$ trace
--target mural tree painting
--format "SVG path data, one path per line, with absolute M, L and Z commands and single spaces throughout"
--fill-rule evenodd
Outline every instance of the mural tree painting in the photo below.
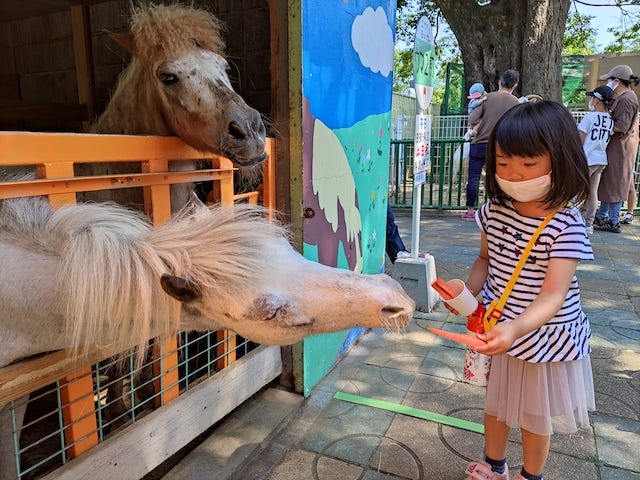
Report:
M 521 0 L 513 1 L 435 0 L 457 39 L 464 63 L 465 78 L 481 82 L 491 90 L 496 90 L 500 73 L 511 67 L 521 72 L 521 83 L 515 94 L 522 95 L 535 93 L 549 99 L 560 101 L 562 84 L 561 69 L 563 40 L 570 4 L 570 0 Z

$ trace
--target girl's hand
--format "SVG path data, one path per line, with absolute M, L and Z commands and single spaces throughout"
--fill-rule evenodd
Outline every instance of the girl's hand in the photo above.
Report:
M 505 353 L 513 345 L 514 341 L 518 338 L 515 327 L 511 322 L 504 322 L 496 325 L 490 330 L 483 334 L 477 334 L 477 337 L 487 342 L 486 345 L 476 348 L 477 352 L 487 355 L 493 355 Z

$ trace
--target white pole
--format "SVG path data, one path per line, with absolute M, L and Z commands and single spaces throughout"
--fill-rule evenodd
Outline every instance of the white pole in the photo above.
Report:
M 414 185 L 413 194 L 412 219 L 412 228 L 411 251 L 411 256 L 414 258 L 418 258 L 420 234 L 421 208 L 422 184 Z

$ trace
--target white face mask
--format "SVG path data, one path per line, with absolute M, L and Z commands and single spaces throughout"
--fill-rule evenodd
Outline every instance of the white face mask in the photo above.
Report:
M 495 177 L 499 187 L 504 193 L 513 199 L 520 202 L 529 202 L 540 199 L 548 193 L 551 187 L 551 171 L 548 174 L 528 180 L 516 182 L 506 180 L 501 178 L 495 173 Z
M 609 80 L 606 85 L 610 88 L 615 91 L 615 90 L 619 84 L 618 80 L 612 79 L 613 80 Z

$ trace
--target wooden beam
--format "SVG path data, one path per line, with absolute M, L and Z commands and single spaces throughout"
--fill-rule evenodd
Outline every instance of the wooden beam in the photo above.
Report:
M 86 121 L 90 119 L 86 105 L 65 103 L 41 102 L 33 102 L 18 100 L 6 100 L 0 100 L 0 121 L 25 120 L 51 120 L 74 121 Z
M 70 7 L 73 38 L 73 44 L 75 63 L 77 90 L 79 103 L 86 106 L 86 113 L 88 117 L 85 123 L 85 128 L 94 120 L 95 114 L 95 89 L 94 70 L 92 52 L 92 41 L 90 21 L 89 7 L 85 5 L 75 5 Z
M 46 163 L 64 162 L 77 163 L 143 161 L 150 159 L 185 160 L 225 158 L 223 156 L 197 150 L 185 143 L 177 137 L 146 136 L 138 135 L 119 135 L 27 132 L 0 132 L 0 163 L 4 166 L 14 166 Z

